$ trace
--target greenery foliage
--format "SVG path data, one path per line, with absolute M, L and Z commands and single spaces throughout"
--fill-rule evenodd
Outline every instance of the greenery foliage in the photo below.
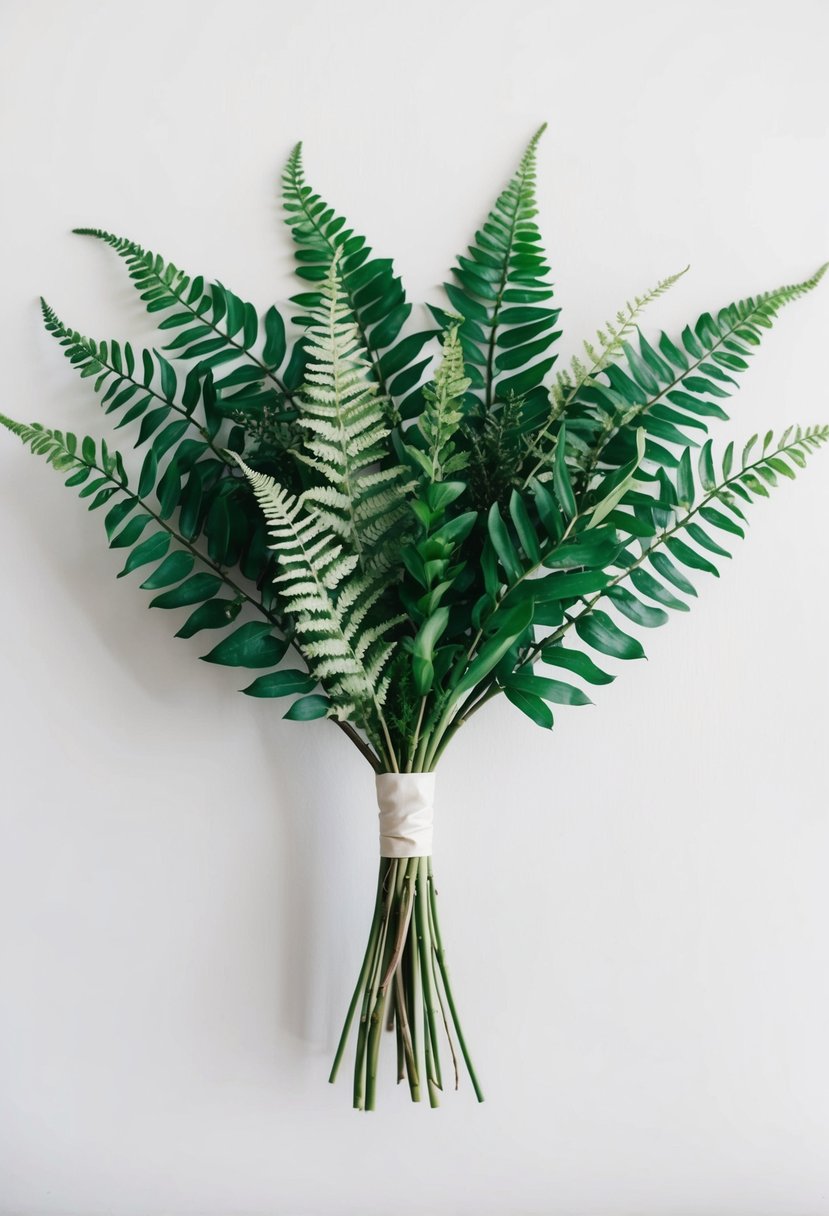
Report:
M 390 260 L 379 256 L 306 182 L 298 144 L 283 173 L 283 202 L 303 285 L 291 325 L 275 305 L 262 312 L 218 283 L 187 274 L 162 256 L 100 229 L 76 229 L 114 249 L 166 340 L 163 350 L 140 350 L 128 341 L 90 339 L 70 328 L 43 302 L 44 324 L 120 430 L 131 430 L 144 459 L 131 485 L 122 455 L 92 440 L 3 420 L 98 507 L 114 499 L 104 519 L 110 545 L 128 551 L 124 573 L 156 563 L 143 582 L 155 607 L 192 609 L 179 634 L 233 628 L 206 656 L 209 661 L 265 669 L 244 691 L 258 698 L 300 694 L 288 717 L 331 716 L 378 770 L 429 769 L 470 714 L 499 692 L 540 726 L 553 725 L 552 706 L 587 703 L 580 685 L 538 674 L 543 663 L 588 683 L 597 678 L 593 657 L 641 658 L 643 646 L 627 627 L 654 627 L 687 606 L 697 575 L 715 573 L 726 552 L 716 535 L 743 536 L 746 504 L 796 469 L 828 436 L 825 428 L 788 431 L 777 444 L 767 435 L 759 458 L 735 469 L 730 446 L 717 470 L 707 430 L 727 416 L 727 401 L 781 308 L 811 290 L 825 273 L 705 313 L 675 336 L 641 332 L 641 313 L 681 277 L 673 274 L 627 305 L 556 375 L 560 318 L 536 221 L 536 157 L 541 128 L 453 270 L 444 305 L 430 307 L 435 327 L 410 330 L 412 307 Z M 290 647 L 298 653 L 301 677 L 279 666 Z
M 139 349 L 128 341 L 91 339 L 65 325 L 44 301 L 43 322 L 79 375 L 91 383 L 116 430 L 131 435 L 143 458 L 135 473 L 108 443 L 0 416 L 0 422 L 59 471 L 94 511 L 102 507 L 109 546 L 124 550 L 123 576 L 139 570 L 152 607 L 188 610 L 177 635 L 220 631 L 205 661 L 259 672 L 243 691 L 257 698 L 290 697 L 289 719 L 332 718 L 377 771 L 430 771 L 462 724 L 498 693 L 542 728 L 553 727 L 555 707 L 588 705 L 587 689 L 614 679 L 605 660 L 634 660 L 645 654 L 638 634 L 687 609 L 701 575 L 717 575 L 731 543 L 744 537 L 748 506 L 794 474 L 829 437 L 828 426 L 795 427 L 715 454 L 708 428 L 728 418 L 727 405 L 753 355 L 783 307 L 815 288 L 827 267 L 803 281 L 707 311 L 677 334 L 643 334 L 641 313 L 681 277 L 674 274 L 628 304 L 559 372 L 559 312 L 536 220 L 536 160 L 540 130 L 454 268 L 428 325 L 417 328 L 399 275 L 306 183 L 299 144 L 288 159 L 281 194 L 302 284 L 289 322 L 274 304 L 262 312 L 217 282 L 189 274 L 132 241 L 98 229 L 76 229 L 116 252 L 165 342 L 161 350 Z M 395 872 L 396 912 L 438 942 L 430 871 L 403 865 Z M 412 1045 L 399 1005 L 400 1049 L 411 1079 Z M 437 1044 L 428 1040 L 430 1096 L 435 1087 Z M 369 1035 L 357 1067 L 370 1077 Z M 391 915 L 380 891 L 376 916 Z M 368 1102 L 361 1081 L 354 1100 Z

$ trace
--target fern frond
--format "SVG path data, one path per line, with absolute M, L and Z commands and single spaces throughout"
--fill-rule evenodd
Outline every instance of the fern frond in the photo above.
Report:
M 483 510 L 493 503 L 505 504 L 512 489 L 520 484 L 528 453 L 528 441 L 521 424 L 523 405 L 522 400 L 513 397 L 483 417 L 478 426 L 468 428 L 469 459 L 466 475 L 469 483 L 472 505 Z
M 534 476 L 546 476 L 542 471 L 554 454 L 558 425 L 582 389 L 591 384 L 596 376 L 621 353 L 627 341 L 635 332 L 640 317 L 648 305 L 666 293 L 690 268 L 686 267 L 681 271 L 668 276 L 641 295 L 637 295 L 616 313 L 615 321 L 606 321 L 604 328 L 597 331 L 595 342 L 584 340 L 583 345 L 583 356 L 573 356 L 568 370 L 560 372 L 550 388 L 548 400 L 543 404 L 542 423 L 534 426 L 534 435 L 528 450 L 531 466 L 525 471 L 523 483 L 525 487 Z M 578 430 L 571 427 L 570 440 L 577 456 L 585 453 L 587 444 L 580 440 Z
M 536 149 L 546 123 L 532 137 L 517 170 L 470 245 L 467 257 L 461 255 L 452 271 L 456 284 L 443 284 L 452 307 L 463 319 L 459 331 L 472 388 L 486 410 L 509 396 L 523 397 L 538 389 L 557 357 L 550 351 L 561 332 L 554 329 L 561 310 L 548 306 L 553 295 L 535 216 Z M 453 319 L 444 309 L 432 308 L 432 312 L 445 329 Z
M 236 368 L 217 384 L 228 402 L 265 403 L 277 405 L 290 400 L 302 377 L 302 349 L 297 345 L 283 369 L 287 349 L 284 321 L 275 306 L 270 308 L 261 321 L 255 308 L 219 283 L 206 281 L 203 276 L 192 277 L 164 258 L 133 241 L 98 228 L 82 227 L 73 230 L 76 234 L 90 236 L 111 247 L 126 264 L 129 275 L 148 312 L 168 314 L 158 323 L 160 329 L 177 331 L 165 349 L 176 352 L 175 358 L 198 361 L 204 370 L 233 362 L 244 366 Z
M 232 624 L 245 604 L 254 609 L 265 620 L 244 626 L 217 646 L 209 661 L 241 666 L 275 666 L 287 650 L 287 642 L 274 631 L 282 624 L 263 600 L 234 580 L 220 562 L 198 551 L 183 533 L 148 502 L 139 480 L 138 490 L 132 489 L 120 452 L 110 450 L 105 440 L 98 442 L 87 435 L 81 439 L 71 433 L 47 428 L 38 423 L 24 424 L 0 414 L 0 425 L 18 437 L 35 454 L 44 457 L 57 471 L 70 474 L 64 483 L 89 501 L 90 512 L 112 502 L 103 520 L 110 548 L 129 551 L 119 578 L 143 567 L 154 566 L 141 585 L 144 589 L 158 591 L 149 606 L 168 609 L 197 605 L 175 635 L 188 638 L 205 629 L 223 629 Z
M 601 607 L 607 604 L 638 626 L 655 627 L 668 622 L 666 609 L 687 611 L 688 603 L 681 596 L 697 596 L 692 579 L 701 572 L 719 577 L 718 561 L 732 555 L 719 541 L 744 538 L 747 521 L 743 506 L 768 495 L 781 478 L 793 479 L 808 457 L 829 442 L 829 425 L 789 428 L 775 444 L 772 432 L 750 437 L 738 458 L 733 443 L 729 443 L 716 467 L 710 439 L 700 451 L 695 476 L 687 447 L 675 474 L 662 473 L 656 495 L 648 506 L 646 497 L 635 490 L 622 501 L 636 506 L 634 534 L 642 546 L 638 557 L 623 548 L 616 563 L 621 571 L 547 638 L 533 648 L 532 657 L 556 663 L 556 648 L 573 627 L 581 641 L 600 652 L 620 659 L 639 657 L 644 653 L 639 643 L 619 628 Z M 609 518 L 624 531 L 627 521 L 634 524 L 631 514 L 617 513 Z
M 600 529 L 584 532 L 540 559 L 555 568 L 581 566 L 581 570 L 526 582 L 519 553 L 502 518 L 490 519 L 490 535 L 495 537 L 503 566 L 510 569 L 510 598 L 514 604 L 516 593 L 533 596 L 533 622 L 554 628 L 537 642 L 528 637 L 511 673 L 504 673 L 501 684 L 509 700 L 537 723 L 550 728 L 554 719 L 545 702 L 574 705 L 589 703 L 584 693 L 565 682 L 538 675 L 532 670 L 538 661 L 573 673 L 592 684 L 605 684 L 614 678 L 595 664 L 588 650 L 623 661 L 645 657 L 640 641 L 617 623 L 620 616 L 640 627 L 653 628 L 667 623 L 669 610 L 688 611 L 689 604 L 681 597 L 697 595 L 691 578 L 701 571 L 718 577 L 718 559 L 732 556 L 717 537 L 743 538 L 746 519 L 742 505 L 767 496 L 780 477 L 793 478 L 812 453 L 829 441 L 829 426 L 787 429 L 775 446 L 771 431 L 764 438 L 759 456 L 753 456 L 759 438 L 756 434 L 746 444 L 738 464 L 733 443 L 728 445 L 717 470 L 709 441 L 701 448 L 696 479 L 687 447 L 674 478 L 663 470 L 657 491 L 647 495 L 633 488 L 622 500 L 636 512 L 612 512 Z M 640 541 L 643 550 L 638 558 L 626 546 L 596 536 L 611 524 Z M 529 524 L 523 512 L 512 511 L 513 520 L 523 543 Z M 575 633 L 575 649 L 562 644 Z
M 310 284 L 326 282 L 335 253 L 338 257 L 342 296 L 368 356 L 371 375 L 377 381 L 381 393 L 398 406 L 415 390 L 431 360 L 430 356 L 420 357 L 424 346 L 436 334 L 433 328 L 402 337 L 402 330 L 412 311 L 400 278 L 395 276 L 391 259 L 374 258 L 365 238 L 357 233 L 305 182 L 301 141 L 292 150 L 282 175 L 282 199 L 288 225 L 297 246 L 297 275 Z M 315 315 L 324 304 L 322 289 L 311 289 L 293 297 L 293 302 Z M 309 323 L 308 315 L 297 318 L 299 323 Z
M 464 398 L 471 383 L 464 366 L 462 345 L 459 338 L 457 325 L 453 325 L 445 332 L 442 342 L 442 357 L 436 370 L 433 384 L 423 389 L 424 407 L 415 427 L 418 441 L 406 443 L 406 449 L 423 471 L 429 482 L 438 483 L 465 468 L 469 461 L 469 453 L 458 446 L 457 438 L 464 415 Z M 411 440 L 416 437 L 410 432 L 407 438 Z
M 371 379 L 358 332 L 342 293 L 339 272 L 340 253 L 336 250 L 319 293 L 321 304 L 313 309 L 307 339 L 308 363 L 298 424 L 306 433 L 304 458 L 325 481 L 304 491 L 303 503 L 314 508 L 328 527 L 347 542 L 349 550 L 357 554 L 364 569 L 388 567 L 390 546 L 406 513 L 404 494 L 407 480 L 404 468 L 396 465 L 382 467 L 387 457 L 389 431 L 384 418 L 378 386 Z
M 348 554 L 321 514 L 279 486 L 270 476 L 255 472 L 240 462 L 266 519 L 278 567 L 275 583 L 284 611 L 294 617 L 297 637 L 312 672 L 331 698 L 333 716 L 352 719 L 372 732 L 382 717 L 381 675 L 394 652 L 394 644 L 386 638 L 402 618 L 371 619 L 385 590 L 384 581 L 359 572 L 357 556 Z
M 222 566 L 241 564 L 246 575 L 256 578 L 260 572 L 249 560 L 252 552 L 255 561 L 262 557 L 256 541 L 262 536 L 261 518 L 244 483 L 228 475 L 233 463 L 217 436 L 222 423 L 211 373 L 204 374 L 199 367 L 191 368 L 184 377 L 160 352 L 134 349 L 129 342 L 97 341 L 67 327 L 45 301 L 40 301 L 46 330 L 53 336 L 81 377 L 94 385 L 107 414 L 119 413 L 116 430 L 133 424 L 138 433 L 134 446 L 147 448 L 139 482 L 144 499 L 156 491 L 161 519 L 167 520 L 179 509 L 179 527 L 189 542 L 205 532 L 210 556 Z M 202 407 L 203 419 L 196 419 L 197 405 Z
M 594 343 L 586 339 L 583 343 L 583 356 L 574 356 L 568 371 L 559 373 L 550 391 L 550 396 L 554 414 L 558 417 L 566 410 L 568 399 L 572 399 L 581 387 L 588 382 L 621 353 L 625 344 L 634 334 L 641 316 L 648 305 L 658 299 L 674 286 L 688 271 L 687 265 L 683 270 L 668 276 L 640 296 L 636 296 L 617 312 L 614 320 L 606 322 L 604 328 L 598 330 Z
M 103 394 L 101 403 L 108 414 L 120 411 L 129 405 L 116 424 L 117 429 L 141 420 L 137 447 L 147 441 L 175 413 L 186 420 L 184 427 L 174 421 L 176 439 L 189 427 L 195 430 L 220 459 L 225 459 L 223 453 L 213 445 L 212 438 L 193 416 L 193 410 L 200 396 L 200 377 L 196 371 L 190 373 L 183 388 L 182 402 L 178 400 L 179 384 L 176 371 L 170 362 L 156 350 L 134 349 L 129 342 L 96 341 L 65 325 L 46 301 L 41 298 L 41 310 L 45 328 L 61 346 L 65 356 L 83 379 L 94 379 L 94 391 Z
M 583 384 L 567 405 L 568 433 L 579 442 L 573 453 L 578 474 L 577 492 L 581 498 L 588 493 L 594 473 L 605 467 L 617 467 L 632 457 L 635 430 L 642 425 L 647 434 L 646 460 L 656 467 L 675 467 L 678 459 L 673 450 L 697 446 L 694 436 L 708 432 L 708 419 L 728 419 L 723 403 L 739 386 L 735 377 L 747 369 L 751 356 L 783 307 L 812 290 L 827 271 L 825 266 L 804 281 L 729 304 L 714 315 L 704 312 L 693 327 L 687 326 L 676 342 L 662 332 L 655 343 L 649 343 L 640 332 L 637 350 L 625 340 L 620 363 L 609 363 L 596 377 Z

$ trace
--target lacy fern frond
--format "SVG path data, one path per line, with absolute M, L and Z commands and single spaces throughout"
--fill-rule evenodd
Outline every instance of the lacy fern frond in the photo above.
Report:
M 384 581 L 358 572 L 358 556 L 349 553 L 328 526 L 322 514 L 279 487 L 271 477 L 253 471 L 239 461 L 265 516 L 279 567 L 275 582 L 282 609 L 294 618 L 296 630 L 311 671 L 331 699 L 333 716 L 352 718 L 374 734 L 381 718 L 386 686 L 383 676 L 395 647 L 386 637 L 401 621 L 400 617 L 377 615 L 386 587 Z
M 387 568 L 390 562 L 390 546 L 407 511 L 404 499 L 407 476 L 401 465 L 387 463 L 389 429 L 385 421 L 378 385 L 372 381 L 358 331 L 341 292 L 338 251 L 333 257 L 307 332 L 306 351 L 308 360 L 298 423 L 306 434 L 304 459 L 322 479 L 324 484 L 310 487 L 303 495 L 303 503 L 313 507 L 331 530 L 344 539 L 365 570 Z
M 604 328 L 597 331 L 595 341 L 584 340 L 583 345 L 583 356 L 573 356 L 569 369 L 558 374 L 550 392 L 554 418 L 560 417 L 566 409 L 568 401 L 572 399 L 581 387 L 588 382 L 621 353 L 626 342 L 633 336 L 641 316 L 648 305 L 658 299 L 674 286 L 688 271 L 687 265 L 683 270 L 668 276 L 640 296 L 636 296 L 617 312 L 614 320 L 606 322 Z

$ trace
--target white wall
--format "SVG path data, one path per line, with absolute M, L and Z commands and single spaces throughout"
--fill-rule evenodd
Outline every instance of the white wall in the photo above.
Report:
M 2 441 L 2 951 L 0 1212 L 73 1216 L 382 1216 L 815 1214 L 829 1205 L 827 695 L 829 636 L 825 627 L 829 461 L 825 456 L 753 513 L 753 529 L 719 582 L 703 579 L 696 609 L 648 639 L 650 662 L 630 665 L 590 710 L 562 712 L 550 737 L 501 704 L 480 715 L 441 766 L 437 863 L 457 990 L 489 1100 L 477 1109 L 467 1087 L 434 1114 L 389 1088 L 373 1118 L 351 1112 L 347 1077 L 334 1089 L 324 1080 L 366 932 L 376 860 L 370 771 L 331 726 L 282 723 L 278 706 L 237 697 L 238 673 L 197 663 L 204 640 L 174 641 L 178 617 L 150 612 L 83 506 L 9 437 Z M 3 117 L 2 410 L 81 430 L 102 428 L 97 403 L 38 326 L 37 293 L 83 332 L 148 340 L 151 330 L 114 256 L 68 231 L 92 223 L 124 232 L 265 305 L 291 292 L 289 240 L 280 225 L 274 182 L 293 140 L 305 138 L 310 177 L 401 269 L 416 299 L 430 297 L 541 119 L 551 120 L 540 157 L 541 214 L 566 322 L 568 352 L 628 296 L 690 261 L 693 269 L 650 320 L 670 328 L 735 298 L 809 273 L 829 252 L 825 59 L 829 12 L 821 3 L 617 4 L 421 0 L 421 4 L 171 1 L 136 4 L 5 2 L 0 72 Z M 784 314 L 737 398 L 732 433 L 829 418 L 825 379 L 827 288 Z

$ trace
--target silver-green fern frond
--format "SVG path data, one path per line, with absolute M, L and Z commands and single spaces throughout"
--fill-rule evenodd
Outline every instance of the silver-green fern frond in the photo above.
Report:
M 568 371 L 559 373 L 550 391 L 551 400 L 554 406 L 562 409 L 568 400 L 586 383 L 603 369 L 622 351 L 625 344 L 635 331 L 641 314 L 648 305 L 666 293 L 688 271 L 687 265 L 683 270 L 667 277 L 641 295 L 626 303 L 624 309 L 618 311 L 614 320 L 606 322 L 604 328 L 597 331 L 595 342 L 584 340 L 583 345 L 584 355 L 574 356 Z
M 389 679 L 384 674 L 395 647 L 386 636 L 403 618 L 383 618 L 377 607 L 387 585 L 376 575 L 357 573 L 359 557 L 347 551 L 322 514 L 278 485 L 271 477 L 251 470 L 240 460 L 267 522 L 279 572 L 274 580 L 282 609 L 295 619 L 297 637 L 310 669 L 332 700 L 332 717 L 352 719 L 370 730 L 380 718 Z
M 666 293 L 688 271 L 687 265 L 683 270 L 668 276 L 641 295 L 637 295 L 618 311 L 614 320 L 606 322 L 604 328 L 597 330 L 595 342 L 583 341 L 583 356 L 573 356 L 569 369 L 558 374 L 549 389 L 549 411 L 544 426 L 539 430 L 532 443 L 533 465 L 525 480 L 525 486 L 533 476 L 541 475 L 542 479 L 550 478 L 553 472 L 547 466 L 554 452 L 554 439 L 557 425 L 581 391 L 591 384 L 596 377 L 623 352 L 628 341 L 637 329 L 640 316 L 648 305 Z M 578 445 L 578 439 L 571 433 L 571 443 Z
M 339 255 L 337 251 L 322 289 L 320 306 L 313 310 L 314 322 L 309 328 L 306 349 L 308 358 L 299 423 L 306 433 L 306 451 L 300 458 L 319 474 L 325 484 L 307 489 L 302 503 L 315 509 L 325 524 L 348 544 L 364 570 L 380 570 L 388 567 L 389 549 L 407 512 L 404 499 L 408 478 L 400 465 L 382 466 L 388 452 L 388 432 L 383 409 L 383 399 L 371 377 L 368 361 L 339 283 Z

